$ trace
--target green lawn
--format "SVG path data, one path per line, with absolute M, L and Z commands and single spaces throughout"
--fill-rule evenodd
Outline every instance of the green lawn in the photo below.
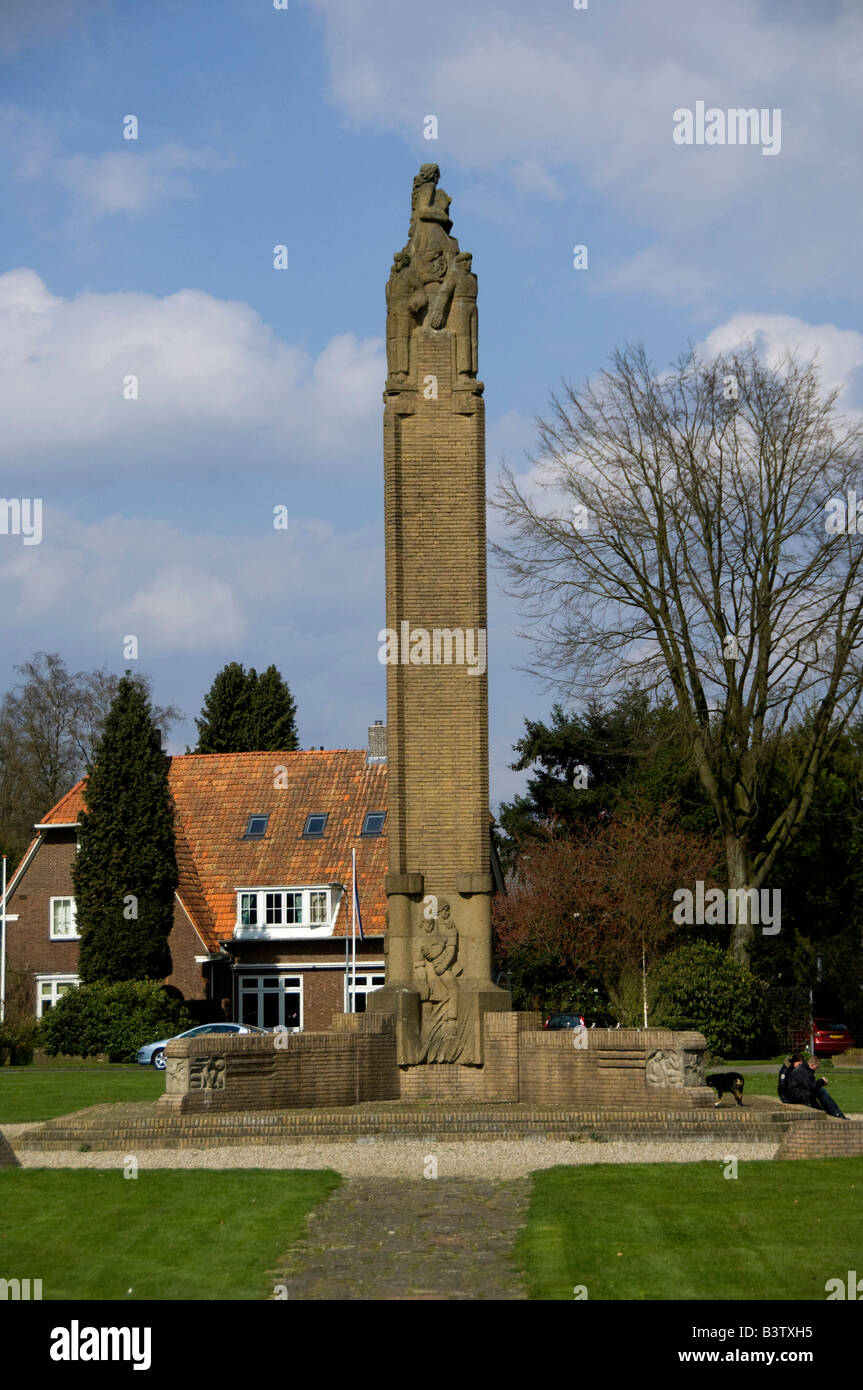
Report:
M 739 1162 L 737 1179 L 723 1177 L 725 1164 L 719 1160 L 694 1164 L 607 1165 L 551 1169 L 535 1173 L 527 1225 L 515 1249 L 520 1268 L 525 1268 L 530 1298 L 570 1301 L 575 1286 L 586 1286 L 588 1300 L 823 1300 L 827 1280 L 861 1267 L 863 1216 L 863 1157 L 772 1162 Z
M 835 1070 L 819 1071 L 818 1075 L 824 1075 L 829 1093 L 843 1112 L 847 1114 L 856 1114 L 863 1113 L 863 1073 Z M 747 1095 L 764 1095 L 777 1096 L 778 1068 L 777 1071 L 763 1074 L 744 1074 L 744 1106 Z M 730 1098 L 726 1095 L 723 1099 L 723 1106 L 730 1104 Z
M 773 1069 L 777 1072 L 782 1063 L 787 1059 L 787 1053 L 774 1059 L 745 1059 L 717 1062 L 713 1062 L 706 1066 L 706 1071 L 724 1071 L 733 1070 L 743 1066 L 763 1066 L 766 1070 Z
M 165 1073 L 142 1067 L 135 1072 L 103 1065 L 90 1071 L 59 1072 L 50 1068 L 24 1067 L 0 1067 L 0 1125 L 30 1121 L 41 1121 L 100 1103 L 155 1100 L 164 1093 Z
M 285 1172 L 248 1170 L 140 1170 L 137 1179 L 125 1179 L 119 1155 L 117 1170 L 0 1170 L 0 1260 L 5 1277 L 42 1278 L 42 1299 L 76 1299 L 243 1300 L 273 1298 L 274 1273 L 290 1245 L 303 1233 L 305 1214 L 341 1184 L 340 1176 L 330 1171 Z

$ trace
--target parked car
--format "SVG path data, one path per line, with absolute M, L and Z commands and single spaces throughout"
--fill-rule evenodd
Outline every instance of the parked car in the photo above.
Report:
M 594 1028 L 617 1028 L 621 1026 L 617 1021 L 605 1015 L 597 1015 L 588 1023 L 584 1015 L 571 1013 L 562 1013 L 549 1015 L 545 1020 L 544 1028 L 551 1030 L 585 1027 Z
M 176 1036 L 180 1038 L 191 1038 L 215 1034 L 237 1034 L 264 1033 L 268 1030 L 248 1025 L 214 1022 L 197 1026 Z M 141 1065 L 152 1065 L 155 1069 L 162 1070 L 166 1069 L 165 1049 L 167 1042 L 174 1039 L 163 1039 L 140 1048 L 137 1053 L 137 1062 Z
M 816 1055 L 829 1056 L 836 1055 L 856 1046 L 855 1040 L 848 1027 L 844 1023 L 823 1019 L 817 1017 L 814 1021 L 814 1051 Z

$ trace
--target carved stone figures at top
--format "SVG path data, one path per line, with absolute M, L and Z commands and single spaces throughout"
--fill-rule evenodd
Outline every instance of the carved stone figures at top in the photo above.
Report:
M 452 272 L 453 284 L 453 296 L 451 318 L 451 326 L 456 336 L 456 367 L 459 378 L 475 378 L 478 367 L 477 347 L 478 341 L 477 291 L 478 287 L 477 276 L 471 272 L 472 257 L 469 252 L 456 255 Z
M 395 391 L 404 388 L 415 374 L 410 345 L 415 328 L 422 326 L 435 331 L 448 330 L 455 338 L 455 371 L 462 386 L 475 380 L 477 369 L 477 279 L 471 272 L 471 256 L 460 253 L 457 240 L 451 236 L 450 198 L 438 185 L 440 174 L 437 164 L 425 164 L 414 179 L 408 244 L 395 256 L 387 288 L 387 336 L 388 390 Z
M 388 371 L 391 379 L 396 382 L 406 380 L 409 368 L 409 337 L 416 317 L 427 304 L 427 297 L 423 285 L 412 266 L 409 253 L 402 251 L 395 254 L 392 271 L 386 288 L 387 316 L 386 326 Z
M 433 162 L 421 166 L 419 173 L 414 178 L 412 192 L 412 214 L 408 237 L 413 242 L 416 238 L 418 221 L 439 224 L 448 235 L 453 225 L 448 213 L 452 199 L 442 190 L 437 187 L 440 176 L 439 166 Z

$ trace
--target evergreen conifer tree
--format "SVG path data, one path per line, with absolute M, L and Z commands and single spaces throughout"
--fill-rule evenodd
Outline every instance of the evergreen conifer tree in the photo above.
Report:
M 79 849 L 72 871 L 80 936 L 79 971 L 83 983 L 137 979 L 162 980 L 171 972 L 171 958 L 168 939 L 173 920 L 173 901 L 178 879 L 173 830 L 173 806 L 168 786 L 168 768 L 144 684 L 127 671 L 120 681 L 90 766 L 84 794 L 87 810 L 81 814 Z
M 296 706 L 288 686 L 274 665 L 270 665 L 259 677 L 251 670 L 250 675 L 256 675 L 254 686 L 250 690 L 249 714 L 247 730 L 248 748 L 255 751 L 276 751 L 297 749 L 298 743 L 295 719 Z
M 201 718 L 196 720 L 199 736 L 196 753 L 294 750 L 298 745 L 295 717 L 296 707 L 288 686 L 273 664 L 260 677 L 253 666 L 246 672 L 241 664 L 234 662 L 226 666 L 216 677 L 205 699 Z
M 216 676 L 204 702 L 201 719 L 196 719 L 199 737 L 196 753 L 218 753 L 246 751 L 249 707 L 249 676 L 241 663 L 233 662 L 225 666 Z

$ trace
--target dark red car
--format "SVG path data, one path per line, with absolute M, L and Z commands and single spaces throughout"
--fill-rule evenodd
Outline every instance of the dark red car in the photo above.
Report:
M 817 1017 L 814 1021 L 814 1050 L 816 1055 L 829 1056 L 838 1054 L 856 1046 L 855 1040 L 848 1027 L 843 1023 Z

